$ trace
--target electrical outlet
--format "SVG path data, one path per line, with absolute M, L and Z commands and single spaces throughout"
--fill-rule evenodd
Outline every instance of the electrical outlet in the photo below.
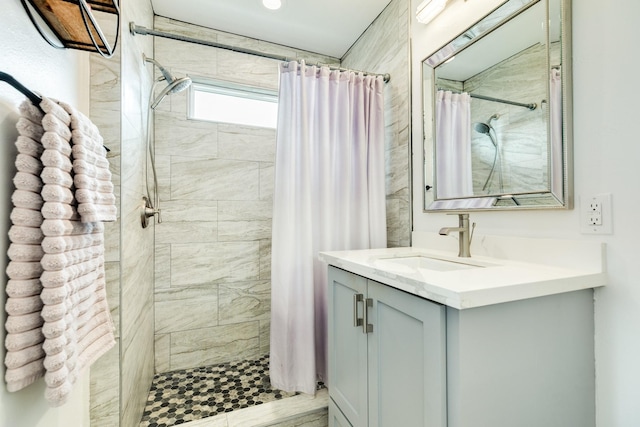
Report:
M 591 198 L 587 214 L 587 226 L 602 226 L 602 203 L 600 199 L 596 196 Z
M 611 193 L 580 197 L 581 201 L 580 205 L 581 211 L 581 232 L 585 234 L 612 234 L 612 221 L 611 198 Z

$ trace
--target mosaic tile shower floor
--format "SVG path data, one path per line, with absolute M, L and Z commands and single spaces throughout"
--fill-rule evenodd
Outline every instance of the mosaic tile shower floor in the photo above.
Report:
M 140 427 L 168 427 L 260 404 L 295 395 L 277 390 L 271 388 L 268 375 L 269 357 L 264 356 L 260 358 L 158 374 L 153 379 Z

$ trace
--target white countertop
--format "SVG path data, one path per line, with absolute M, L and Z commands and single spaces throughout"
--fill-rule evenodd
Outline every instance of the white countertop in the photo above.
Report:
M 331 252 L 322 252 L 319 257 L 329 264 L 407 292 L 457 309 L 465 309 L 603 286 L 606 282 L 606 276 L 603 269 L 603 263 L 567 263 L 568 267 L 481 256 L 473 256 L 469 258 L 460 258 L 448 251 L 411 247 Z M 455 262 L 479 264 L 477 268 L 448 271 L 438 271 L 396 264 L 383 259 L 409 256 L 425 256 Z

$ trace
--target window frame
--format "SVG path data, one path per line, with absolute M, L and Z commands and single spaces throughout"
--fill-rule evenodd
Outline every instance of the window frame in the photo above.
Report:
M 196 121 L 254 127 L 268 129 L 277 129 L 277 120 L 273 127 L 256 124 L 241 123 L 196 117 L 195 104 L 196 92 L 201 92 L 247 99 L 264 102 L 269 102 L 277 105 L 279 101 L 278 96 L 278 91 L 274 89 L 269 89 L 226 81 L 222 80 L 198 77 L 192 77 L 192 83 L 189 88 L 187 106 L 187 119 Z

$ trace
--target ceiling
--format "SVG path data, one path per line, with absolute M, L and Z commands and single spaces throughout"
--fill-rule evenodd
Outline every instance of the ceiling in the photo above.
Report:
M 236 34 L 335 57 L 340 59 L 351 46 L 390 2 L 390 0 L 282 0 L 282 8 L 274 11 L 265 8 L 260 0 L 151 0 L 156 15 Z

